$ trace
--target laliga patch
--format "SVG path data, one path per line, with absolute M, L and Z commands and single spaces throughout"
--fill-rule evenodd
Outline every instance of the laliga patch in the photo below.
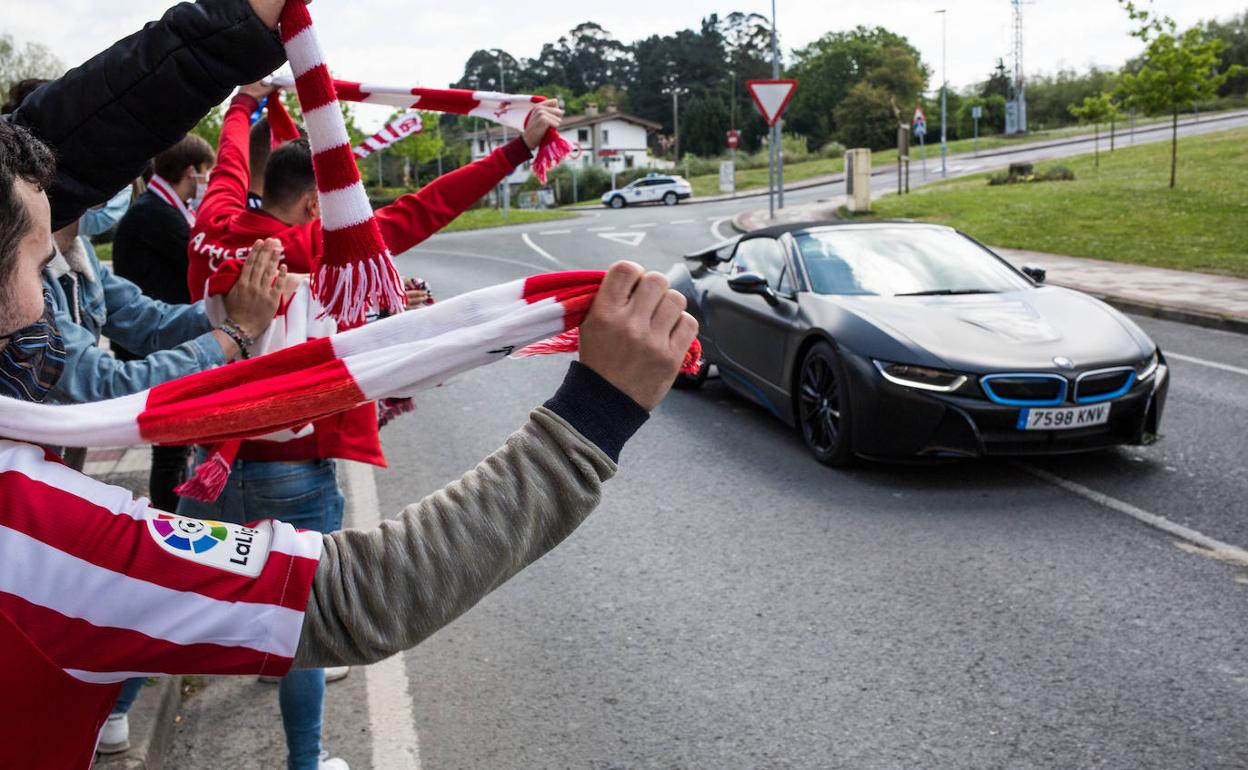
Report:
M 255 577 L 260 574 L 267 559 L 272 539 L 271 523 L 263 522 L 254 527 L 184 517 L 162 512 L 148 522 L 149 531 L 157 543 L 167 552 L 187 560 L 248 577 Z

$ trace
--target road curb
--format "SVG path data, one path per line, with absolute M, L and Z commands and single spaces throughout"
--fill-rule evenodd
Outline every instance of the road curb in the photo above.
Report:
M 126 752 L 114 755 L 96 755 L 95 770 L 163 770 L 171 745 L 181 698 L 181 677 L 159 677 L 153 685 L 145 686 L 129 713 L 131 748 Z
M 1077 285 L 1070 285 L 1051 280 L 1052 284 L 1076 290 L 1097 298 L 1121 311 L 1190 325 L 1248 335 L 1248 319 L 1222 315 L 1192 308 L 1147 302 L 1088 290 Z M 752 211 L 741 211 L 729 219 L 731 227 L 739 233 L 743 234 L 759 228 L 749 228 L 744 223 L 744 219 Z

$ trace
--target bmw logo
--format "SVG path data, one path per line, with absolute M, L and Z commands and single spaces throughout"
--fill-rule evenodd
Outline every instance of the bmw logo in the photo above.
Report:
M 1062 369 L 1069 370 L 1074 369 L 1074 364 L 1072 360 L 1064 356 L 1055 356 L 1052 360 L 1055 365 Z

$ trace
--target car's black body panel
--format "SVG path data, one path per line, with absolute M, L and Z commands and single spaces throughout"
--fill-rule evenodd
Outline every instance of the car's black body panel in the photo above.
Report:
M 1168 370 L 1162 358 L 1156 374 L 1111 400 L 1109 420 L 1106 425 L 1068 430 L 1029 431 L 1018 428 L 1021 406 L 994 403 L 981 388 L 978 376 L 1003 373 L 1056 373 L 1068 379 L 1067 398 L 1060 406 L 1074 406 L 1075 379 L 1084 372 L 1108 367 L 1137 365 L 1157 348 L 1127 317 L 1092 297 L 1065 289 L 1040 285 L 1009 292 L 944 296 L 834 296 L 811 293 L 800 283 L 792 293 L 776 292 L 774 304 L 760 294 L 741 294 L 728 287 L 729 274 L 717 268 L 713 254 L 728 243 L 689 256 L 668 274 L 674 288 L 687 295 L 689 312 L 699 320 L 705 357 L 716 365 L 727 385 L 790 424 L 795 424 L 794 388 L 805 351 L 817 340 L 826 340 L 836 348 L 848 379 L 851 408 L 843 419 L 852 420 L 853 450 L 860 455 L 880 457 L 1006 455 L 1060 453 L 1151 441 L 1157 432 L 1168 388 Z M 933 392 L 895 384 L 883 378 L 875 360 L 965 373 L 969 380 L 954 393 Z M 784 234 L 825 224 L 778 226 L 742 236 L 741 241 L 759 238 L 784 238 Z M 1068 358 L 1068 369 L 1056 364 Z

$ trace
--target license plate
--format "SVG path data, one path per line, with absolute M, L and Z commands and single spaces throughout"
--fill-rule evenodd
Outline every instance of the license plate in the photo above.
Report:
M 1033 408 L 1021 410 L 1017 427 L 1022 430 L 1057 430 L 1074 429 L 1104 424 L 1109 420 L 1110 402 L 1094 405 L 1058 408 Z

